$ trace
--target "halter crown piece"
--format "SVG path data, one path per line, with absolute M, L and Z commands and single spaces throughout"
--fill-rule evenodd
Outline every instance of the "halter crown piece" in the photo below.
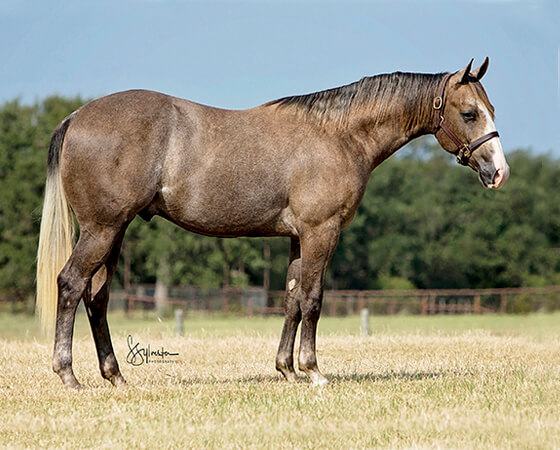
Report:
M 435 135 L 439 129 L 443 130 L 448 137 L 457 145 L 456 156 L 457 162 L 462 165 L 467 166 L 470 158 L 476 149 L 489 140 L 495 137 L 499 137 L 499 133 L 496 131 L 490 132 L 470 143 L 464 143 L 459 139 L 457 135 L 448 128 L 444 120 L 443 112 L 444 108 L 445 90 L 448 81 L 452 74 L 448 72 L 441 81 L 437 94 L 433 101 L 434 117 L 434 129 L 433 134 Z

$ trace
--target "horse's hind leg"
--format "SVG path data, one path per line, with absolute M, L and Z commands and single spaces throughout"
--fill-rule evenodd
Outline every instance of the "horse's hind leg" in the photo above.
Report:
M 93 291 L 90 296 L 86 291 L 84 298 L 87 313 L 96 347 L 99 363 L 100 370 L 103 377 L 108 380 L 115 386 L 119 386 L 126 385 L 126 382 L 120 371 L 114 352 L 107 321 L 107 309 L 111 282 L 117 265 L 121 246 L 125 231 L 124 227 L 116 239 L 109 256 L 104 264 L 105 270 L 99 270 L 92 282 Z M 99 281 L 100 285 L 96 282 L 96 277 L 100 277 Z
M 72 340 L 76 309 L 82 296 L 90 284 L 92 275 L 107 259 L 119 234 L 120 228 L 110 228 L 88 227 L 82 226 L 79 240 L 67 262 L 58 277 L 58 299 L 53 364 L 53 369 L 61 378 L 65 386 L 75 388 L 81 387 L 72 371 Z
M 298 326 L 301 320 L 301 311 L 298 297 L 301 274 L 300 244 L 298 239 L 292 239 L 290 251 L 290 262 L 287 273 L 285 307 L 285 319 L 281 338 L 276 359 L 276 369 L 281 372 L 288 381 L 292 382 L 298 379 L 294 369 L 293 360 L 294 344 Z

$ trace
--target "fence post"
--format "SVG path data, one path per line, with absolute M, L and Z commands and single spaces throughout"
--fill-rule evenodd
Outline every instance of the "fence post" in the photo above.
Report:
M 474 303 L 473 307 L 475 315 L 476 314 L 481 314 L 481 298 L 480 294 L 476 294 L 474 297 Z
M 360 313 L 361 319 L 361 335 L 364 336 L 369 336 L 371 333 L 369 321 L 369 309 L 367 308 L 363 308 Z
M 436 314 L 437 310 L 436 307 L 436 294 L 430 294 L 429 299 L 429 306 L 428 308 L 429 314 Z
M 360 310 L 364 308 L 366 304 L 364 296 L 360 291 L 358 303 L 358 307 Z
M 346 314 L 347 316 L 351 316 L 354 312 L 355 297 L 353 296 L 350 296 L 346 297 Z
M 328 311 L 329 309 L 329 316 L 334 317 L 336 316 L 336 305 L 338 298 L 337 296 L 333 296 L 331 297 L 326 295 L 324 296 L 328 302 L 329 306 Z
M 428 309 L 428 297 L 427 295 L 423 295 L 421 299 L 421 315 L 427 315 Z
M 253 305 L 252 296 L 249 295 L 248 299 L 247 300 L 247 312 L 248 316 L 252 317 L 253 315 Z
M 230 292 L 229 286 L 224 286 L 222 289 L 222 295 L 223 301 L 222 308 L 222 312 L 226 312 L 229 310 Z
M 184 310 L 179 308 L 180 309 L 176 309 L 174 313 L 175 317 L 175 331 L 176 335 L 183 336 L 184 334 Z
M 142 310 L 142 317 L 145 317 L 146 313 L 146 298 L 145 300 L 146 295 L 145 286 L 143 285 L 138 285 L 136 291 L 136 295 L 133 299 L 132 305 L 132 309 L 134 310 L 136 306 L 136 300 L 140 299 L 139 304 L 141 306 Z
M 500 310 L 501 314 L 505 314 L 507 309 L 507 294 L 504 292 L 503 291 L 500 295 Z

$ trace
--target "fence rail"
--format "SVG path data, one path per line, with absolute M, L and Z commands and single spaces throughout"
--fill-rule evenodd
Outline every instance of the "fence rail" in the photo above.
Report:
M 365 291 L 343 290 L 325 290 L 323 301 L 323 314 L 330 316 L 342 316 L 356 314 L 363 308 L 368 308 L 373 314 L 419 314 L 423 315 L 446 314 L 521 313 L 535 311 L 549 311 L 560 310 L 560 286 L 550 286 L 539 288 L 467 289 L 393 290 L 369 290 Z M 283 314 L 284 291 L 266 291 L 261 288 L 237 288 L 231 287 L 213 290 L 204 290 L 190 287 L 186 288 L 171 288 L 167 301 L 168 309 L 182 308 L 188 311 L 227 312 L 250 315 L 257 314 L 265 315 L 276 314 Z M 154 286 L 132 286 L 128 292 L 118 290 L 112 294 L 111 309 L 124 309 L 131 314 L 135 311 L 149 311 L 155 309 Z

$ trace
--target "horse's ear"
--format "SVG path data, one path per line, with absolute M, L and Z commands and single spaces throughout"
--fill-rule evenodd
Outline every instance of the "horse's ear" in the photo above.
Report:
M 484 61 L 481 65 L 481 66 L 477 68 L 472 71 L 472 75 L 476 78 L 476 80 L 480 81 L 485 74 L 488 68 L 489 64 L 489 59 L 487 56 Z
M 457 73 L 457 77 L 460 79 L 459 84 L 464 84 L 468 83 L 471 78 L 470 72 L 474 59 L 471 59 L 471 60 L 468 65 Z

